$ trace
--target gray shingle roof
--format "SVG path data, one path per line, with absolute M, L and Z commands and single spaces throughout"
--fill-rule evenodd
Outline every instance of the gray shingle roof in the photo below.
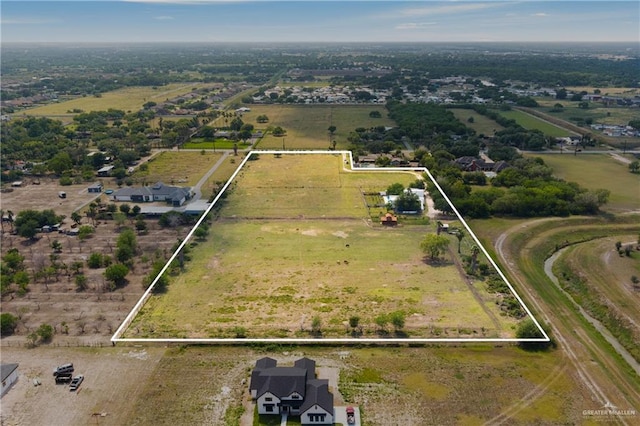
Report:
M 6 364 L 1 364 L 0 367 L 0 371 L 1 381 L 5 381 L 9 375 L 18 368 L 18 364 L 16 363 L 10 363 Z
M 307 382 L 305 399 L 299 411 L 303 413 L 316 404 L 333 415 L 334 411 L 333 396 L 328 389 L 328 380 L 320 379 L 314 379 Z

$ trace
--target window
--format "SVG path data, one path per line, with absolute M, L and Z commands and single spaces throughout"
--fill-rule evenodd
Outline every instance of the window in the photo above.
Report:
M 266 412 L 273 412 L 274 410 L 274 404 L 264 404 L 264 408 Z
M 290 398 L 295 399 L 300 399 L 301 397 L 299 395 L 295 394 Z
M 265 401 L 271 401 L 274 399 L 271 397 L 265 397 Z
M 320 413 L 322 414 L 309 414 L 309 420 L 312 422 L 324 422 L 326 415 L 325 413 Z

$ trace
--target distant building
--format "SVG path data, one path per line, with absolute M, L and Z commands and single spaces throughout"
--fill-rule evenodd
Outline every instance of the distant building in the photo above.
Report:
M 147 202 L 154 202 L 163 201 L 173 206 L 178 207 L 183 205 L 192 196 L 190 187 L 179 187 L 166 185 L 162 182 L 158 182 L 153 185 L 136 188 L 132 187 L 124 188 L 117 191 L 112 194 L 112 199 L 116 201 Z
M 8 364 L 0 364 L 0 372 L 2 385 L 2 389 L 0 397 L 5 395 L 5 394 L 12 386 L 18 379 L 18 363 L 10 363 Z
M 103 187 L 102 183 L 98 182 L 87 188 L 89 189 L 87 189 L 89 193 L 101 193 L 103 188 Z
M 100 169 L 97 171 L 97 175 L 101 177 L 106 177 L 110 176 L 112 171 L 114 168 L 113 164 L 109 166 L 105 166 Z

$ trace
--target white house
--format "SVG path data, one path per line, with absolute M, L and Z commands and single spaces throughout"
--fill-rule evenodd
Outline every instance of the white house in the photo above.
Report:
M 9 364 L 1 364 L 0 369 L 2 385 L 2 389 L 0 397 L 5 395 L 5 394 L 18 379 L 18 363 L 11 363 Z
M 328 389 L 328 380 L 315 379 L 315 361 L 307 358 L 300 359 L 295 362 L 293 367 L 279 367 L 276 360 L 266 357 L 258 360 L 251 376 L 250 387 L 250 395 L 256 402 L 259 414 L 276 415 L 287 414 L 300 415 L 302 425 L 325 425 L 334 423 L 334 415 L 333 396 Z

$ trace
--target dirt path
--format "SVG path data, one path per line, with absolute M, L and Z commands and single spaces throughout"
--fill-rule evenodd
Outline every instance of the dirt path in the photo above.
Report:
M 561 288 L 558 278 L 552 272 L 554 263 L 569 247 L 565 247 L 555 253 L 545 261 L 544 268 L 545 273 L 549 279 L 553 282 L 557 289 L 564 294 L 567 298 L 587 321 L 593 325 L 602 335 L 636 372 L 640 377 L 640 365 L 633 357 L 619 342 L 602 323 L 590 315 L 575 301 L 571 295 Z
M 584 324 L 581 316 L 569 306 L 561 294 L 548 288 L 533 289 L 526 281 L 516 264 L 514 256 L 509 250 L 508 237 L 525 231 L 526 228 L 542 222 L 561 219 L 542 219 L 514 226 L 501 234 L 496 240 L 495 247 L 498 255 L 531 305 L 541 318 L 550 325 L 555 340 L 574 369 L 576 377 L 591 393 L 596 405 L 613 404 L 624 409 L 636 409 L 640 404 L 640 396 L 632 384 L 634 378 L 628 376 L 628 372 L 622 369 L 619 363 L 611 359 L 610 353 L 601 347 L 602 343 L 593 339 L 591 335 L 584 330 Z M 629 419 L 616 417 L 619 422 L 627 425 Z M 519 250 L 518 255 L 526 259 L 527 253 Z M 545 296 L 538 294 L 544 290 Z

